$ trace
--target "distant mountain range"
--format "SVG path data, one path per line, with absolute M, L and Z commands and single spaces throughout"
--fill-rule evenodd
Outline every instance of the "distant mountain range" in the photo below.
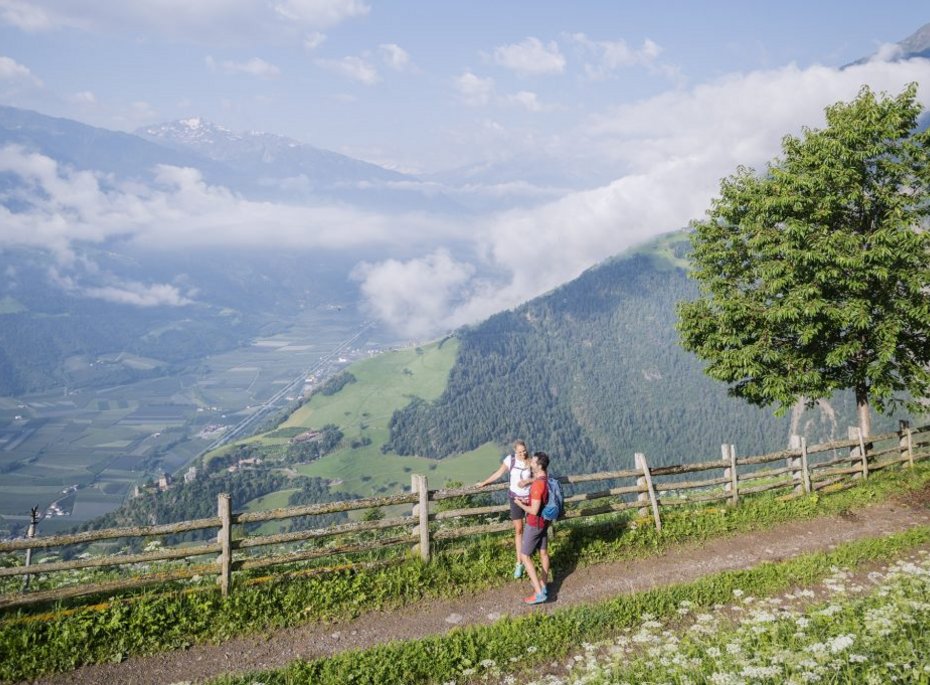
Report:
M 384 211 L 432 211 L 461 213 L 463 208 L 434 189 L 427 193 L 419 192 L 420 179 L 271 133 L 236 133 L 215 124 L 195 118 L 146 127 L 130 134 L 89 126 L 72 120 L 52 117 L 32 111 L 0 106 L 0 145 L 17 144 L 76 169 L 98 171 L 121 178 L 151 182 L 155 167 L 159 164 L 197 168 L 209 184 L 221 185 L 247 197 L 297 203 L 335 202 Z M 0 188 L 9 186 L 11 179 L 0 179 Z
M 286 137 L 260 132 L 235 132 L 200 118 L 190 118 L 137 129 L 135 134 L 147 140 L 186 153 L 193 152 L 201 156 L 254 176 L 282 179 L 303 177 L 312 187 L 327 187 L 360 182 L 413 180 L 410 176 L 333 152 L 317 148 Z
M 862 58 L 844 66 L 843 68 L 868 62 L 880 55 L 882 59 L 890 59 L 894 61 L 901 61 L 913 58 L 930 58 L 930 22 L 903 40 L 895 44 L 896 52 L 892 53 L 876 53 L 868 57 Z
M 257 132 L 236 132 L 200 118 L 190 118 L 137 129 L 136 135 L 149 141 L 183 153 L 193 153 L 231 170 L 242 179 L 237 185 L 241 188 L 244 179 L 249 179 L 249 190 L 251 194 L 287 201 L 326 200 L 348 202 L 360 207 L 370 207 L 379 209 L 448 211 L 461 212 L 462 208 L 436 192 L 426 194 L 416 190 L 421 181 L 415 177 L 271 133 Z

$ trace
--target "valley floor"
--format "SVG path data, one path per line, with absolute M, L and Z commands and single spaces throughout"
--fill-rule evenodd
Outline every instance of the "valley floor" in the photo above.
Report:
M 620 594 L 638 592 L 657 587 L 692 581 L 721 571 L 747 569 L 767 561 L 779 561 L 804 554 L 829 550 L 843 543 L 866 538 L 875 538 L 930 523 L 930 488 L 905 497 L 841 515 L 779 525 L 765 530 L 713 539 L 700 544 L 683 545 L 651 558 L 573 568 L 571 560 L 554 558 L 555 578 L 548 604 L 534 607 L 523 606 L 521 598 L 530 592 L 528 581 L 517 581 L 480 593 L 460 596 L 455 599 L 423 602 L 395 611 L 369 613 L 347 623 L 313 624 L 266 634 L 234 639 L 217 645 L 198 645 L 186 650 L 129 659 L 123 663 L 94 665 L 29 682 L 47 685 L 113 683 L 144 685 L 196 682 L 225 674 L 282 667 L 296 658 L 312 659 L 392 641 L 415 639 L 446 632 L 454 627 L 485 624 L 534 611 L 551 611 L 577 604 L 598 602 Z

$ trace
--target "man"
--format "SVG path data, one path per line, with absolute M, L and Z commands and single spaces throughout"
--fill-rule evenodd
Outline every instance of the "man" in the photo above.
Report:
M 549 576 L 550 562 L 547 546 L 547 530 L 549 523 L 540 514 L 548 499 L 548 488 L 547 484 L 549 457 L 545 452 L 535 452 L 531 461 L 531 468 L 534 479 L 530 488 L 529 502 L 516 501 L 517 505 L 525 511 L 527 515 L 522 537 L 521 559 L 533 586 L 534 594 L 522 600 L 528 604 L 539 604 L 547 601 L 547 584 Z M 532 556 L 539 549 L 541 565 L 541 576 L 537 575 Z

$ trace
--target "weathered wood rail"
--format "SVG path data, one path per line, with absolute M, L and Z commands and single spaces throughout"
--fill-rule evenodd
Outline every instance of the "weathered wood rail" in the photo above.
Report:
M 106 582 L 67 586 L 49 590 L 25 591 L 0 595 L 0 609 L 91 594 L 112 593 L 148 585 L 214 574 L 224 597 L 233 589 L 233 573 L 398 547 L 405 552 L 412 546 L 427 563 L 433 543 L 513 530 L 509 520 L 467 524 L 468 518 L 500 515 L 510 510 L 507 504 L 442 508 L 443 501 L 506 490 L 506 482 L 480 488 L 430 489 L 425 475 L 413 474 L 410 493 L 255 512 L 233 513 L 229 495 L 218 496 L 217 516 L 172 524 L 107 529 L 68 535 L 28 538 L 0 542 L 0 553 L 26 551 L 27 565 L 0 567 L 0 578 L 106 567 L 122 567 L 186 559 L 201 561 L 155 573 L 144 573 Z M 720 460 L 649 468 L 645 454 L 635 454 L 633 469 L 563 476 L 558 479 L 566 486 L 566 520 L 636 509 L 642 517 L 650 517 L 661 531 L 661 509 L 723 500 L 735 507 L 743 496 L 775 490 L 788 490 L 787 496 L 800 496 L 827 488 L 844 489 L 873 472 L 893 466 L 912 467 L 917 461 L 930 459 L 930 425 L 912 429 L 903 421 L 898 431 L 864 437 L 851 427 L 848 439 L 807 446 L 803 437 L 793 436 L 790 449 L 762 455 L 738 457 L 734 444 L 722 444 Z M 31 552 L 117 539 L 148 538 L 217 528 L 216 542 L 172 547 L 149 552 L 113 555 L 29 565 Z M 234 534 L 235 526 L 352 511 L 377 510 L 412 504 L 411 514 L 266 535 Z M 606 482 L 604 489 L 572 495 L 570 486 Z M 283 551 L 262 556 L 253 553 L 257 548 L 291 546 Z M 373 540 L 358 539 L 356 534 L 385 530 Z M 687 475 L 709 472 L 722 472 L 694 480 L 683 480 Z

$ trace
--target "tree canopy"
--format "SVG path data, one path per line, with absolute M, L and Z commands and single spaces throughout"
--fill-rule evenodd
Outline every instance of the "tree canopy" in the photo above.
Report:
M 864 86 L 854 100 L 826 108 L 826 126 L 782 139 L 782 156 L 770 162 L 763 175 L 743 166 L 721 182 L 721 191 L 702 220 L 692 223 L 693 273 L 702 293 L 697 300 L 680 304 L 678 327 L 682 346 L 707 361 L 706 374 L 730 385 L 730 393 L 762 407 L 777 403 L 780 412 L 802 399 L 810 403 L 846 388 L 855 391 L 862 433 L 870 434 L 870 402 L 882 411 L 889 403 L 902 402 L 915 411 L 930 388 L 930 238 L 927 221 L 930 206 L 930 133 L 918 127 L 922 110 L 914 83 L 895 96 L 877 95 Z

